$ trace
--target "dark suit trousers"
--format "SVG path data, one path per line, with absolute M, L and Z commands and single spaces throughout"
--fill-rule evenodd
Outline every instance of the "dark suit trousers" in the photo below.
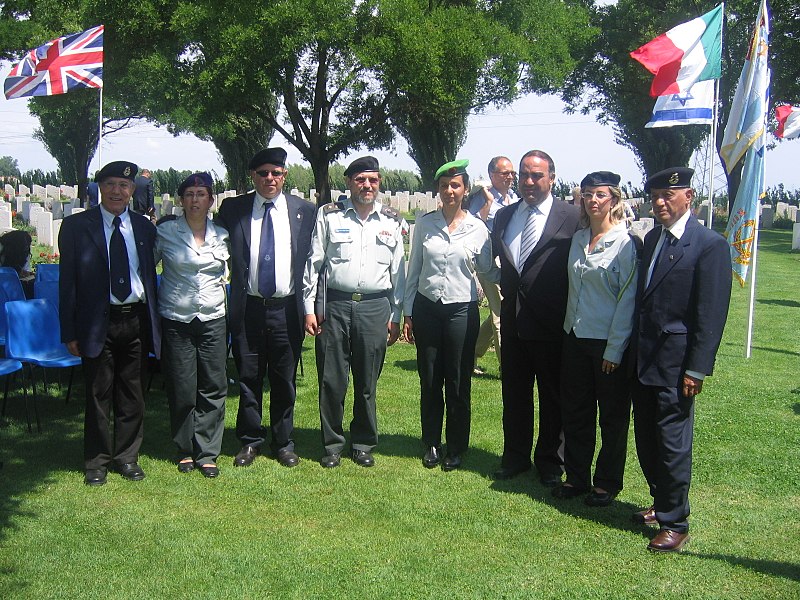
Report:
M 537 383 L 539 406 L 539 432 L 533 461 L 541 477 L 561 476 L 563 469 L 563 438 L 560 401 L 560 383 L 562 339 L 543 341 L 522 340 L 512 331 L 503 330 L 502 379 L 504 448 L 501 466 L 511 468 L 525 468 L 530 466 L 533 443 L 534 410 L 533 405 L 533 384 Z
M 421 419 L 423 444 L 427 447 L 440 445 L 446 405 L 447 414 L 445 435 L 448 455 L 461 455 L 468 449 L 471 423 L 471 379 L 475 356 L 475 346 L 480 325 L 480 318 L 476 302 L 451 303 L 433 302 L 421 294 L 417 294 L 414 302 L 413 315 L 413 329 L 417 353 L 417 363 L 421 388 Z
M 236 433 L 242 444 L 260 448 L 266 439 L 266 431 L 262 424 L 262 401 L 264 377 L 268 378 L 270 393 L 270 412 L 271 448 L 274 453 L 281 449 L 293 450 L 293 416 L 296 393 L 296 373 L 302 344 L 303 334 L 294 297 L 288 297 L 279 301 L 270 301 L 266 306 L 260 298 L 248 296 L 245 311 L 245 322 L 241 332 L 233 337 L 233 352 L 240 379 L 240 397 L 236 428 Z
M 623 358 L 622 364 L 610 374 L 602 373 L 603 356 L 607 341 L 600 339 L 580 339 L 571 333 L 565 337 L 562 359 L 561 396 L 565 449 L 564 460 L 567 482 L 578 488 L 587 489 L 592 485 L 591 468 L 595 450 L 598 407 L 601 438 L 601 447 L 597 457 L 593 485 L 615 494 L 622 489 L 631 409 L 629 382 L 626 365 L 627 359 Z
M 683 397 L 675 387 L 646 386 L 635 380 L 632 390 L 635 440 L 639 461 L 653 498 L 657 518 L 662 528 L 683 532 L 688 531 L 688 517 L 690 510 L 688 495 L 691 477 L 694 405 L 693 399 Z
M 108 327 L 106 341 L 100 354 L 95 358 L 83 357 L 82 361 L 85 379 L 86 397 L 84 440 L 85 469 L 98 469 L 107 467 L 112 460 L 117 464 L 137 462 L 143 434 L 144 400 L 142 383 L 146 369 L 147 353 L 144 342 L 147 338 L 149 323 L 145 305 L 141 304 L 139 308 L 126 315 L 112 315 Z M 112 406 L 113 410 L 113 435 L 110 429 Z

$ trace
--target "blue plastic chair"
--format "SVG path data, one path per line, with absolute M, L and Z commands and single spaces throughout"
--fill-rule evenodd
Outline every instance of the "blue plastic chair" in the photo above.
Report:
M 58 264 L 41 263 L 36 266 L 35 279 L 36 282 L 43 281 L 53 281 L 58 282 L 60 274 L 60 265 Z
M 37 299 L 43 299 L 47 300 L 51 303 L 58 314 L 59 306 L 59 284 L 58 280 L 37 280 L 34 281 L 34 297 Z
M 7 267 L 0 267 L 0 346 L 4 346 L 6 342 L 6 336 L 7 322 L 5 312 L 2 307 L 7 301 L 20 300 L 24 300 L 25 296 L 18 274 L 13 268 Z
M 7 376 L 19 371 L 23 368 L 21 363 L 19 361 L 5 358 L 0 358 L 0 376 L 6 376 L 2 408 L 2 412 L 0 412 L 0 418 L 5 416 L 6 405 L 10 378 Z M 25 409 L 29 427 L 29 431 L 31 431 L 31 427 L 28 409 L 27 394 L 23 385 L 23 390 L 25 401 Z
M 20 361 L 26 367 L 31 381 L 33 401 L 38 430 L 42 431 L 38 412 L 34 372 L 34 367 L 51 368 L 63 368 L 70 367 L 70 372 L 67 396 L 68 401 L 71 390 L 74 368 L 81 363 L 81 358 L 71 355 L 60 339 L 60 327 L 57 312 L 48 300 L 40 299 L 6 302 L 5 311 L 8 323 L 6 342 L 6 357 Z

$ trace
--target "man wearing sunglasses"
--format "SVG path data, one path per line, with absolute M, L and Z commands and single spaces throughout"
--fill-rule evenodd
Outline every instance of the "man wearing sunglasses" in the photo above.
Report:
M 351 197 L 342 196 L 338 201 L 324 205 L 318 212 L 311 254 L 307 262 L 304 284 L 306 333 L 316 337 L 315 346 L 319 385 L 320 416 L 325 454 L 319 462 L 325 468 L 338 467 L 345 447 L 343 428 L 344 403 L 350 370 L 353 374 L 354 401 L 352 421 L 350 425 L 351 457 L 356 464 L 366 467 L 374 466 L 373 450 L 377 444 L 376 389 L 387 347 L 398 339 L 405 278 L 403 235 L 403 220 L 394 209 L 377 202 L 381 180 L 377 158 L 367 156 L 354 160 L 344 172 Z M 324 303 L 314 306 L 318 296 L 324 296 Z
M 240 380 L 240 398 L 236 428 L 242 447 L 234 461 L 235 466 L 250 466 L 268 438 L 262 423 L 262 398 L 264 375 L 269 379 L 270 399 L 270 450 L 283 466 L 292 467 L 300 463 L 293 442 L 293 416 L 296 391 L 296 373 L 303 337 L 302 279 L 305 261 L 309 251 L 316 207 L 299 197 L 283 193 L 287 152 L 281 148 L 267 148 L 256 153 L 248 165 L 255 190 L 242 195 L 226 199 L 220 207 L 217 222 L 229 231 L 231 250 L 231 292 L 229 302 L 229 325 L 232 336 L 232 348 Z

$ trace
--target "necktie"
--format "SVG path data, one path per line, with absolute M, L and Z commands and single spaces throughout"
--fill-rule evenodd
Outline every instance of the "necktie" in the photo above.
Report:
M 122 234 L 120 230 L 121 220 L 119 216 L 115 216 L 113 220 L 113 225 L 114 229 L 111 234 L 109 247 L 110 267 L 110 275 L 111 291 L 115 298 L 121 302 L 125 301 L 131 293 L 130 268 L 126 245 Z
M 668 262 L 669 248 L 672 244 L 672 242 L 675 238 L 668 230 L 664 229 L 662 234 L 663 240 L 657 255 L 654 257 L 649 270 L 647 285 L 649 285 L 654 275 L 659 268 L 659 265 Z
M 260 246 L 260 259 L 258 265 L 258 290 L 261 296 L 267 299 L 272 297 L 276 291 L 275 266 L 274 262 L 275 252 L 274 230 L 269 211 L 274 207 L 274 202 L 265 202 L 264 206 L 265 208 L 261 231 Z
M 521 270 L 538 240 L 536 225 L 536 221 L 534 217 L 535 207 L 528 207 L 528 216 L 521 237 L 518 270 Z

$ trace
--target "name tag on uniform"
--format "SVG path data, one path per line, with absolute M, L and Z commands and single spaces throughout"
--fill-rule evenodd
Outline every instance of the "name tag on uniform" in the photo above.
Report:
M 347 228 L 337 228 L 339 229 L 335 229 L 335 233 L 349 233 L 351 229 Z

